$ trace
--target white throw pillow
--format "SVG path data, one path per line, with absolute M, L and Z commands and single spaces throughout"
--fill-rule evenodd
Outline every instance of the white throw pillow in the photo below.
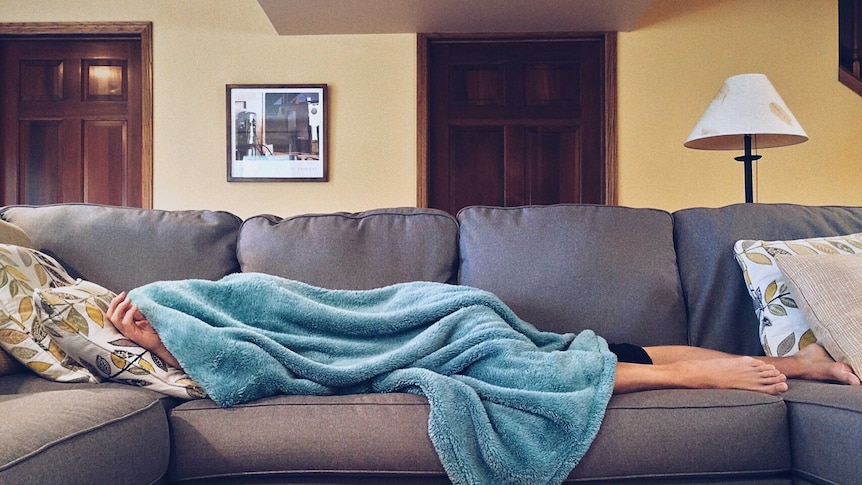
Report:
M 167 395 L 184 399 L 203 398 L 207 397 L 203 389 L 182 370 L 170 366 L 156 356 L 122 335 L 107 318 L 104 312 L 116 294 L 92 282 L 78 280 L 75 284 L 63 287 L 36 290 L 34 298 L 45 327 L 61 348 L 103 379 L 146 388 Z
M 36 306 L 33 297 L 33 291 L 74 282 L 61 265 L 48 255 L 32 249 L 20 246 L 0 244 L 0 344 L 6 352 L 34 372 L 47 379 L 63 382 L 99 382 L 98 378 L 92 374 L 71 358 L 54 342 L 37 317 Z
M 836 361 L 848 363 L 857 375 L 862 375 L 862 256 L 840 255 L 808 255 L 810 256 L 778 257 L 778 264 L 789 283 L 791 290 L 800 309 L 818 340 Z
M 803 347 L 817 340 L 804 318 L 789 290 L 786 278 L 776 263 L 776 256 L 785 256 L 823 254 L 855 254 L 862 253 L 862 233 L 843 236 L 810 238 L 785 241 L 741 240 L 734 245 L 735 257 L 743 272 L 746 285 L 754 302 L 755 311 L 760 322 L 760 338 L 765 353 L 769 356 L 790 356 Z

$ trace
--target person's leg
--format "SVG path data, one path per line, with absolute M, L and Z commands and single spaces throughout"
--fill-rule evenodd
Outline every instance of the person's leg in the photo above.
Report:
M 847 364 L 837 362 L 832 359 L 822 346 L 818 344 L 812 344 L 805 347 L 795 354 L 788 357 L 773 357 L 759 356 L 755 359 L 772 365 L 789 378 L 794 378 L 842 383 L 850 385 L 860 385 L 860 379 L 855 375 Z M 684 361 L 696 361 L 733 358 L 737 356 L 719 351 L 697 347 L 678 345 L 646 347 L 645 350 L 655 364 L 661 365 Z
M 621 362 L 617 364 L 614 394 L 648 390 L 676 388 L 701 389 L 736 389 L 757 391 L 775 395 L 787 391 L 786 377 L 775 366 L 751 357 L 725 357 L 716 359 L 694 360 L 683 360 L 660 364 L 637 364 Z

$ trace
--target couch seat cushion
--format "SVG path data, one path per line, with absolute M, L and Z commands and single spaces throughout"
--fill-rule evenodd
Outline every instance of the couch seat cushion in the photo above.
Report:
M 787 473 L 791 467 L 786 408 L 781 398 L 755 392 L 726 390 L 661 390 L 618 395 L 612 398 L 599 434 L 588 452 L 569 477 L 571 481 L 651 479 L 659 484 L 675 479 L 720 479 L 728 482 L 736 478 Z
M 31 388 L 33 392 L 11 393 L 16 384 L 27 388 L 26 373 L 0 379 L 0 434 L 0 483 L 32 484 L 111 483 L 152 483 L 165 474 L 168 465 L 170 442 L 164 406 L 154 393 L 116 384 L 62 384 L 45 381 L 53 390 L 37 390 L 38 386 Z
M 253 477 L 261 481 L 267 478 L 289 481 L 317 476 L 336 477 L 343 475 L 381 479 L 388 477 L 442 478 L 446 477 L 427 432 L 429 407 L 426 399 L 420 396 L 396 393 L 336 396 L 279 396 L 229 408 L 219 408 L 210 400 L 191 401 L 174 408 L 169 417 L 174 439 L 174 445 L 169 475 L 172 480 L 181 480 Z
M 788 408 L 794 474 L 806 478 L 815 483 L 830 483 L 843 484 L 858 483 L 862 474 L 862 462 L 855 447 L 862 435 L 862 387 L 798 380 L 790 380 L 789 389 L 783 396 Z
M 229 481 L 233 479 L 278 480 L 289 483 L 317 480 L 339 484 L 342 477 L 363 478 L 381 484 L 383 480 L 421 482 L 447 480 L 427 433 L 428 405 L 424 397 L 407 394 L 374 394 L 326 397 L 306 396 L 280 396 L 230 408 L 218 408 L 211 400 L 190 401 L 173 409 L 169 418 L 175 439 L 169 475 L 172 480 Z M 688 479 L 787 475 L 791 467 L 786 408 L 781 398 L 753 392 L 716 390 L 670 390 L 627 394 L 613 397 L 604 422 L 594 444 L 566 482 L 632 479 Z

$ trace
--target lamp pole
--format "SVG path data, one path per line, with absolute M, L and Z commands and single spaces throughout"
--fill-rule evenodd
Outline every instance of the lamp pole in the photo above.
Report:
M 752 162 L 763 158 L 759 155 L 752 155 L 752 136 L 747 133 L 744 137 L 744 146 L 745 154 L 742 156 L 735 157 L 736 160 L 744 163 L 745 201 L 747 203 L 753 203 L 753 197 L 752 168 Z

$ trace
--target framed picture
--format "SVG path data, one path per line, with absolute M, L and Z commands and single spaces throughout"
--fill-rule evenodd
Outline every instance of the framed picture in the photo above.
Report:
M 227 181 L 328 181 L 327 146 L 326 85 L 226 85 L 227 115 Z

